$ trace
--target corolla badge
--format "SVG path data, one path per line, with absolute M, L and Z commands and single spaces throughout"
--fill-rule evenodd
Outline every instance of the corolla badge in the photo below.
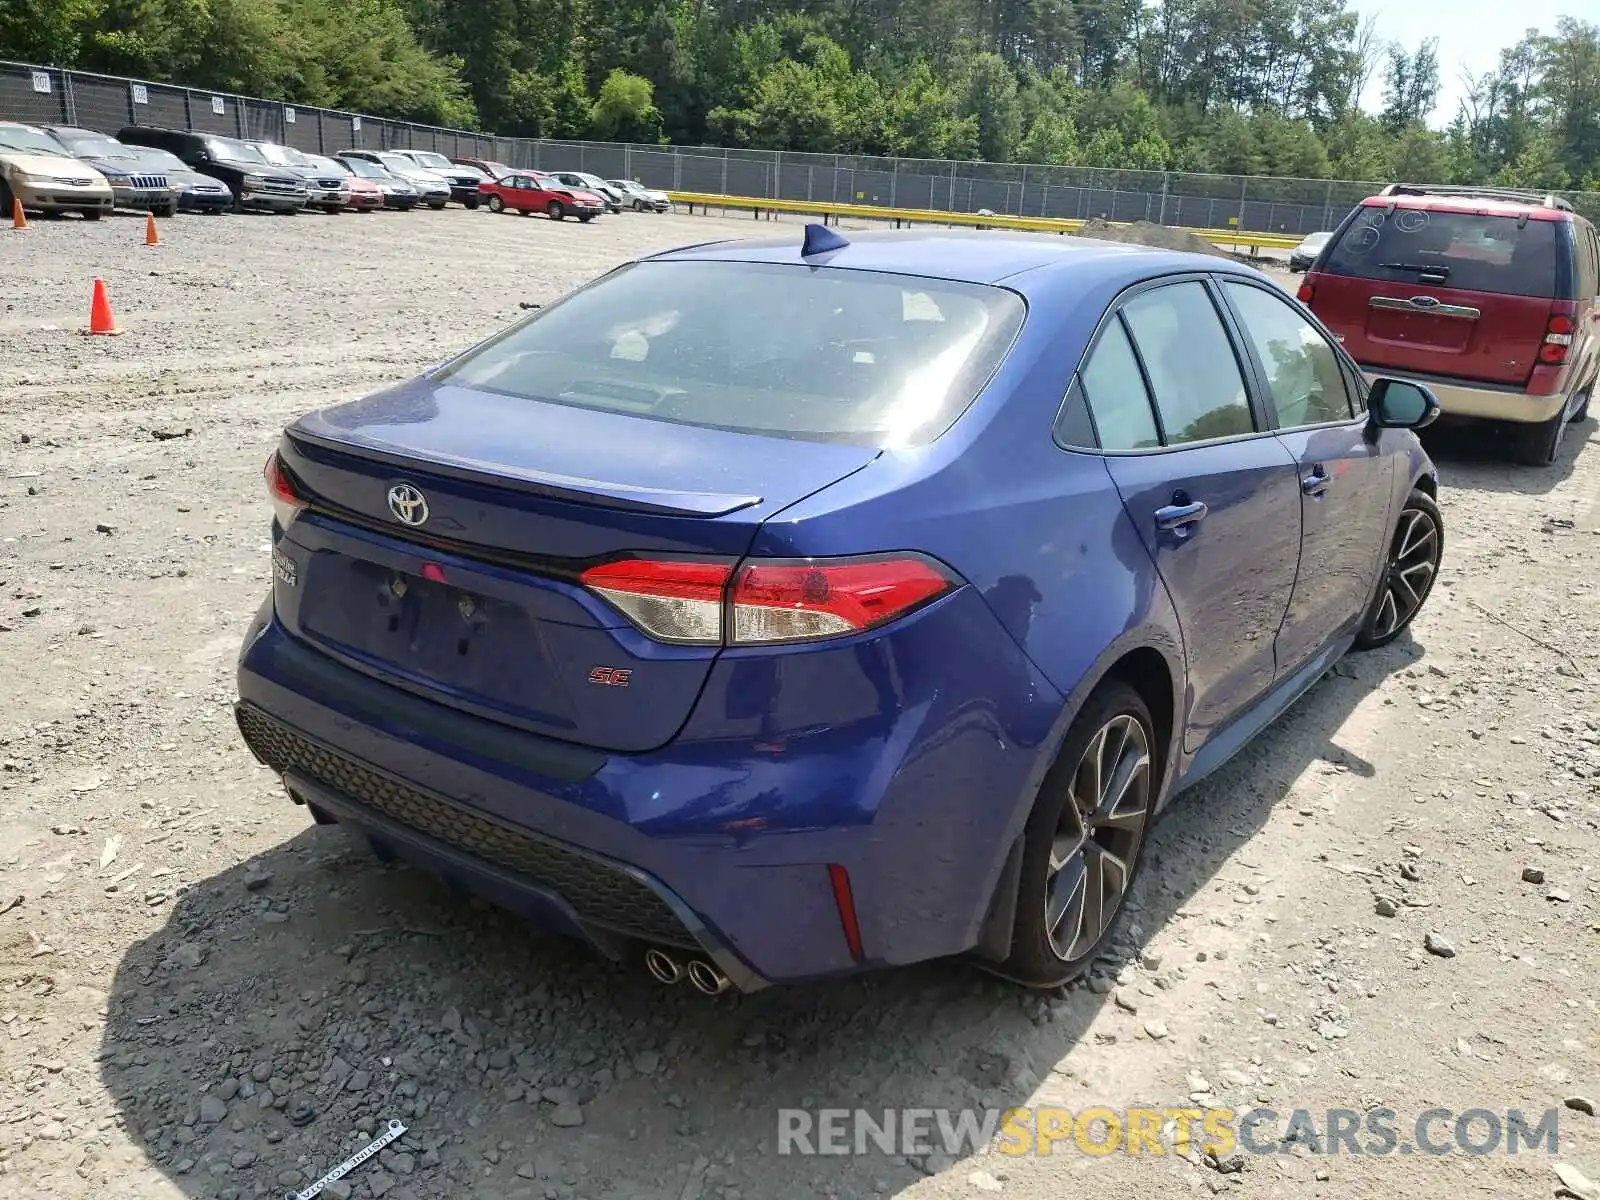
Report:
M 428 520 L 429 512 L 427 500 L 421 491 L 412 484 L 401 482 L 390 488 L 387 496 L 389 509 L 398 521 L 409 526 L 420 526 Z

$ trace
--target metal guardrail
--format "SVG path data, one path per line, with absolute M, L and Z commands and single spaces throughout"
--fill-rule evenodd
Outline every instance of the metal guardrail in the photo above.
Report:
M 750 211 L 757 220 L 764 214 L 785 214 L 822 216 L 826 225 L 842 218 L 893 222 L 894 226 L 921 224 L 978 228 L 995 228 L 1064 234 L 1076 234 L 1088 223 L 1084 220 L 953 212 L 938 210 L 809 201 L 777 200 L 755 197 L 669 191 L 669 199 L 693 212 L 696 206 L 706 211 L 713 209 Z M 1233 230 L 1168 227 L 1194 234 L 1220 247 L 1245 248 L 1254 256 L 1264 249 L 1294 249 L 1302 238 Z

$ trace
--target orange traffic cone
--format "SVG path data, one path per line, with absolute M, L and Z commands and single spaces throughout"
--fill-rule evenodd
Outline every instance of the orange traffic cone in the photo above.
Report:
M 122 332 L 116 323 L 110 304 L 106 288 L 102 280 L 95 278 L 94 283 L 89 329 L 85 332 L 92 335 L 117 335 Z
M 12 208 L 12 223 L 14 229 L 23 229 L 27 228 L 27 223 L 20 200 L 14 197 Z
M 155 218 L 153 213 L 147 213 L 147 220 L 145 238 L 144 244 L 148 246 L 154 246 L 159 244 L 159 238 Z

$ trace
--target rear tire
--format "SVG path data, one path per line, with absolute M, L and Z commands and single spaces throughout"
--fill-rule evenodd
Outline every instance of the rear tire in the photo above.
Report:
M 1118 679 L 1102 684 L 1085 703 L 1069 731 L 1054 766 L 1045 777 L 1026 827 L 1011 955 L 995 972 L 1026 986 L 1051 989 L 1082 975 L 1109 941 L 1139 867 L 1162 780 L 1162 747 L 1147 705 L 1135 689 Z
M 470 211 L 475 211 L 480 207 L 481 201 L 476 198 L 462 201 L 465 208 Z
M 1356 650 L 1369 650 L 1384 646 L 1398 638 L 1410 625 L 1426 601 L 1437 578 L 1444 542 L 1444 528 L 1441 514 L 1435 502 L 1423 492 L 1414 489 L 1405 502 L 1384 565 L 1378 588 L 1364 618 L 1354 644 Z
M 430 202 L 429 207 L 434 211 L 441 211 L 445 209 L 447 202 L 445 201 L 439 201 L 435 202 Z
M 1586 419 L 1588 415 L 1592 390 L 1595 385 L 1591 384 L 1590 388 L 1583 393 L 1583 397 L 1570 418 L 1570 423 L 1579 423 Z
M 546 211 L 550 219 L 556 221 L 560 221 L 564 219 L 565 215 L 565 209 L 561 202 L 553 200 L 548 203 Z
M 502 198 L 497 195 L 492 195 L 488 202 L 488 207 L 491 213 L 499 214 L 503 212 L 505 206 Z
M 102 215 L 102 210 L 98 209 L 85 209 L 82 213 L 85 220 L 94 221 L 100 220 Z
M 1519 432 L 1514 448 L 1514 459 L 1520 465 L 1542 467 L 1551 465 L 1557 456 L 1562 435 L 1568 422 L 1567 415 L 1563 412 L 1544 422 L 1528 426 Z

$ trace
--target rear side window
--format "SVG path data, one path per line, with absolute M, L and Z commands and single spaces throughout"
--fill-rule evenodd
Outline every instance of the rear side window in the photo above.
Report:
M 1413 283 L 1484 292 L 1550 298 L 1557 296 L 1559 246 L 1556 222 L 1515 217 L 1399 208 L 1391 213 L 1384 207 L 1368 206 L 1343 231 L 1321 267 L 1326 273 L 1402 283 Z
M 1009 350 L 1026 314 L 1018 295 L 997 287 L 855 270 L 721 261 L 640 262 L 613 273 L 479 347 L 434 378 L 521 398 L 756 434 L 884 447 L 923 444 L 941 435 L 973 401 Z
M 1098 432 L 1100 448 L 1110 450 L 1137 450 L 1160 446 L 1160 438 L 1138 363 L 1120 318 L 1115 316 L 1108 324 L 1079 375 Z
M 1205 285 L 1186 281 L 1142 293 L 1127 303 L 1122 311 L 1149 378 L 1166 443 L 1172 445 L 1254 433 L 1244 379 L 1229 338 Z

